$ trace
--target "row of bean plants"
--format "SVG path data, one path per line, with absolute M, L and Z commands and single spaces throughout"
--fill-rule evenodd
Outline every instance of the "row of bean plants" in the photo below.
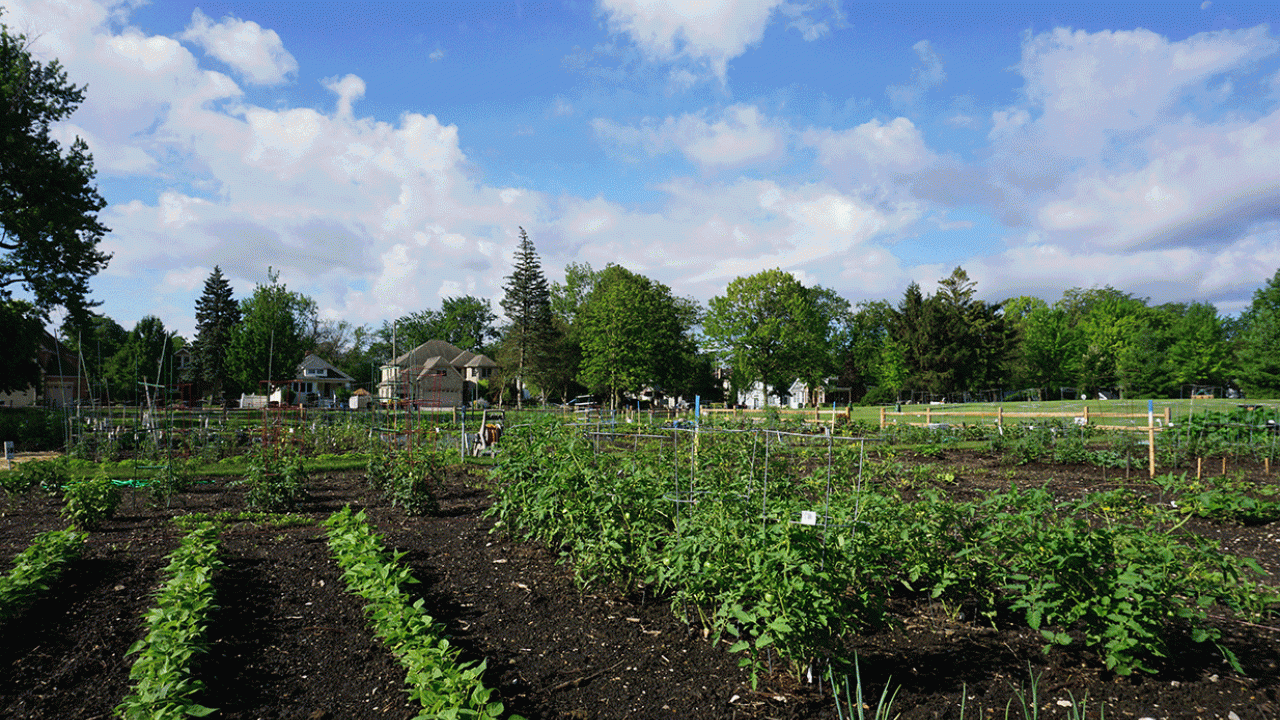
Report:
M 354 515 L 348 506 L 325 521 L 330 547 L 343 571 L 343 577 L 350 591 L 366 600 L 365 610 L 375 632 L 406 668 L 410 699 L 421 704 L 420 718 L 500 718 L 505 709 L 501 702 L 491 701 L 492 690 L 485 688 L 481 679 L 486 663 L 458 663 L 459 650 L 445 638 L 445 628 L 425 611 L 423 599 L 412 601 L 402 586 L 417 582 L 408 568 L 399 563 L 403 553 L 387 554 L 380 536 L 373 532 L 363 512 Z
M 127 655 L 137 655 L 130 673 L 133 689 L 116 708 L 116 716 L 131 720 L 171 720 L 189 716 L 204 717 L 216 710 L 196 703 L 193 697 L 203 689 L 203 683 L 193 676 L 193 660 L 206 651 L 205 638 L 209 615 L 213 609 L 214 593 L 213 574 L 222 565 L 218 557 L 220 524 L 207 520 L 190 530 L 171 554 L 164 573 L 167 577 L 157 596 L 156 605 L 145 615 L 146 635 L 128 650 Z
M 40 594 L 48 589 L 49 584 L 59 576 L 70 562 L 79 556 L 83 549 L 86 535 L 70 529 L 56 531 L 49 531 L 36 536 L 31 544 L 14 558 L 10 572 L 0 578 L 0 621 L 8 620 Z
M 906 494 L 872 481 L 861 487 L 855 446 L 832 449 L 827 464 L 816 458 L 812 444 L 787 455 L 782 445 L 763 446 L 758 433 L 727 433 L 678 446 L 665 440 L 614 442 L 627 451 L 596 452 L 597 442 L 555 422 L 516 427 L 506 434 L 494 514 L 500 528 L 516 537 L 545 542 L 574 564 L 579 581 L 639 585 L 669 597 L 677 614 L 699 621 L 744 654 L 743 664 L 759 669 L 774 649 L 799 672 L 817 657 L 840 661 L 843 638 L 885 625 L 887 600 L 902 593 L 931 598 L 954 608 L 972 607 L 992 622 L 1021 622 L 1042 632 L 1049 647 L 1082 639 L 1118 674 L 1151 669 L 1173 633 L 1186 629 L 1196 641 L 1217 642 L 1220 633 L 1207 619 L 1213 606 L 1254 618 L 1277 610 L 1277 596 L 1255 579 L 1262 572 L 1254 561 L 1225 555 L 1200 537 L 1173 532 L 1175 517 L 1126 490 L 1057 503 L 1045 490 L 1012 488 L 975 502 L 956 502 L 927 487 Z

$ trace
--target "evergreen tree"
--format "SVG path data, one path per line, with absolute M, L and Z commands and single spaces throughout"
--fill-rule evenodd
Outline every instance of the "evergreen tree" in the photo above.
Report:
M 217 265 L 206 281 L 203 292 L 196 304 L 196 336 L 192 350 L 192 361 L 191 378 L 200 385 L 202 394 L 207 389 L 215 401 L 219 400 L 228 377 L 227 355 L 234 328 L 240 323 L 241 315 L 238 303 L 233 299 L 231 287 Z
M 520 227 L 520 243 L 516 253 L 513 273 L 506 277 L 505 292 L 501 305 L 508 319 L 508 324 L 504 332 L 502 354 L 507 361 L 515 365 L 515 378 L 517 385 L 517 405 L 521 407 L 527 379 L 531 377 L 538 382 L 543 371 L 549 364 L 555 333 L 552 317 L 549 286 L 540 266 L 540 261 L 533 244 L 524 230 Z

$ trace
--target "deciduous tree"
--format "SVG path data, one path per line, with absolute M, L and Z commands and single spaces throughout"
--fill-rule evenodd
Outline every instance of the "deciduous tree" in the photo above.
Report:
M 99 241 L 108 230 L 96 217 L 105 204 L 93 183 L 95 173 L 86 142 L 78 138 L 65 151 L 51 135 L 51 126 L 70 116 L 84 99 L 85 88 L 73 85 L 56 59 L 46 64 L 32 58 L 27 38 L 0 25 L 0 300 L 10 299 L 13 287 L 20 287 L 29 292 L 37 309 L 43 311 L 60 306 L 80 317 L 92 303 L 86 300 L 89 279 L 108 264 L 109 255 L 98 250 Z
M 692 356 L 692 343 L 682 310 L 668 287 L 616 265 L 610 265 L 601 272 L 579 315 L 582 356 L 580 370 L 581 381 L 590 389 L 607 391 L 615 408 L 625 392 L 636 396 L 646 387 L 664 388 L 688 373 L 686 363 Z
M 292 379 L 297 366 L 310 348 L 308 331 L 314 324 L 314 318 L 317 312 L 315 302 L 306 296 L 289 290 L 279 279 L 279 272 L 268 271 L 268 283 L 257 285 L 251 297 L 240 301 L 241 320 L 233 332 L 228 355 L 228 367 L 230 378 L 241 391 L 255 392 L 268 390 L 263 382 Z
M 1241 316 L 1237 356 L 1239 384 L 1250 397 L 1280 398 L 1280 269 L 1263 287 L 1255 291 L 1251 305 Z
M 710 349 L 732 369 L 731 382 L 735 391 L 747 390 L 755 382 L 762 382 L 767 394 L 782 395 L 796 379 L 818 377 L 830 361 L 830 320 L 823 316 L 814 292 L 804 286 L 789 273 L 774 269 L 733 280 L 723 295 L 712 298 L 704 324 L 704 331 Z

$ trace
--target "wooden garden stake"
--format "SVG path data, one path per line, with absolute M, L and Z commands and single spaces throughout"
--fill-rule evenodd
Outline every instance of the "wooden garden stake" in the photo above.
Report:
M 1156 466 L 1155 453 L 1155 442 L 1154 425 L 1149 424 L 1148 430 L 1149 442 L 1148 446 L 1149 452 L 1149 476 L 1154 479 Z

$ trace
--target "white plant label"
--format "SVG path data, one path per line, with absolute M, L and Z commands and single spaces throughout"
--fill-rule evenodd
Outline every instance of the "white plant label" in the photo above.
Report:
M 801 517 L 800 522 L 804 525 L 816 525 L 817 519 L 816 511 L 801 511 Z

